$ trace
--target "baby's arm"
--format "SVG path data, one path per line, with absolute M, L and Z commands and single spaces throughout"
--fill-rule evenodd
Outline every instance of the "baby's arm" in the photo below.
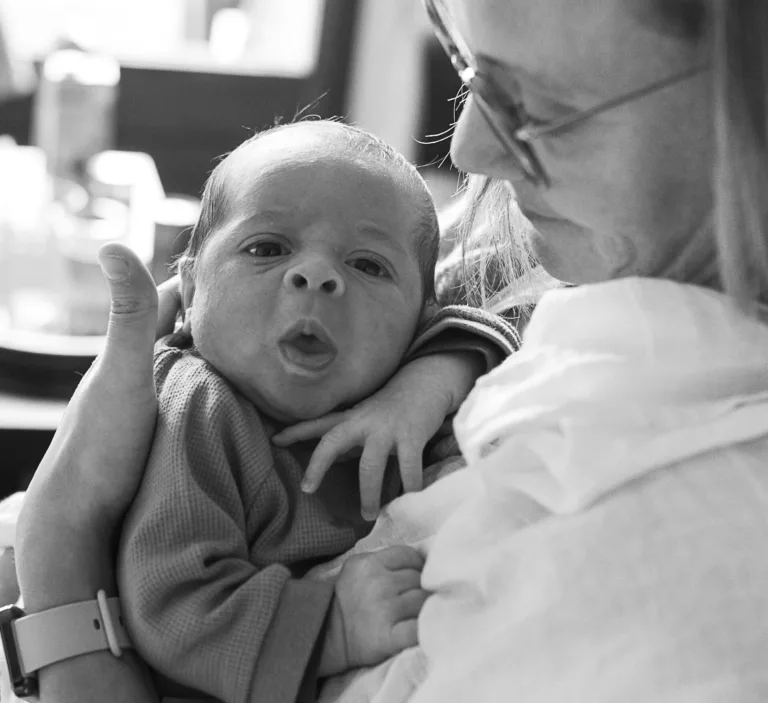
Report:
M 449 305 L 435 310 L 433 314 L 427 318 L 420 328 L 416 338 L 406 354 L 405 364 L 415 358 L 426 356 L 434 353 L 465 352 L 473 352 L 479 354 L 484 359 L 485 372 L 489 371 L 499 364 L 507 357 L 519 349 L 521 345 L 521 338 L 515 327 L 502 317 L 478 308 L 464 305 Z
M 519 348 L 520 340 L 516 331 L 501 317 L 466 306 L 450 306 L 440 310 L 426 321 L 407 353 L 403 366 L 383 388 L 351 409 L 295 425 L 272 437 L 275 444 L 284 445 L 322 436 L 305 473 L 305 490 L 314 491 L 338 457 L 361 446 L 360 472 L 361 502 L 364 516 L 373 521 L 378 511 L 383 476 L 388 457 L 392 454 L 397 456 L 405 492 L 420 490 L 423 484 L 422 461 L 425 448 L 450 415 L 457 410 L 470 391 L 478 377 L 492 369 Z
M 265 699 L 294 700 L 323 630 L 323 625 L 334 594 L 330 585 L 291 579 L 287 567 L 275 563 L 260 569 L 250 562 L 246 531 L 246 509 L 241 498 L 243 475 L 239 461 L 259 456 L 259 436 L 248 424 L 249 417 L 229 390 L 215 386 L 224 382 L 210 375 L 193 377 L 169 378 L 160 393 L 160 415 L 146 475 L 124 529 L 119 562 L 120 591 L 130 632 L 141 655 L 157 670 L 176 681 L 231 703 Z M 243 466 L 243 470 L 258 471 L 258 466 Z

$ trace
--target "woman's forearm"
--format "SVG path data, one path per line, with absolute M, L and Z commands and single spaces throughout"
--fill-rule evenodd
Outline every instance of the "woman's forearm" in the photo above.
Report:
M 106 701 L 113 703 L 155 703 L 159 699 L 153 688 L 147 669 L 134 653 L 125 653 L 118 659 L 108 652 L 98 652 L 63 661 L 44 668 L 39 673 L 41 703 L 102 703 Z
M 69 404 L 46 455 L 34 475 L 23 501 L 16 529 L 16 565 L 25 608 L 30 614 L 74 602 L 94 600 L 99 589 L 116 596 L 113 550 L 121 522 L 139 486 L 156 421 L 157 404 L 153 379 L 153 347 L 158 319 L 158 295 L 152 276 L 136 254 L 120 243 L 111 242 L 104 245 L 98 255 L 110 290 L 111 314 L 104 349 L 85 376 Z M 130 651 L 118 658 L 106 651 L 70 659 L 43 668 L 39 673 L 41 703 L 83 703 L 108 701 L 118 703 L 147 703 L 157 700 L 145 667 Z M 170 331 L 178 304 L 178 286 L 161 294 L 160 326 L 163 332 Z
M 33 613 L 71 603 L 95 599 L 98 590 L 104 589 L 109 596 L 116 595 L 113 562 L 109 545 L 104 543 L 103 534 L 94 533 L 80 534 L 60 529 L 52 535 L 51 531 L 46 531 L 45 548 L 29 549 L 23 549 L 25 540 L 39 540 L 33 529 L 17 535 L 20 546 L 19 578 L 26 612 Z M 158 700 L 146 667 L 134 652 L 125 651 L 119 659 L 106 650 L 76 657 L 45 667 L 39 673 L 40 703 L 153 703 Z
M 95 528 L 77 528 L 64 525 L 61 520 L 49 521 L 45 518 L 46 505 L 38 500 L 39 508 L 35 510 L 34 524 L 20 519 L 16 540 L 17 545 L 16 554 L 17 572 L 25 609 L 29 614 L 71 603 L 94 599 L 98 590 L 104 590 L 109 598 L 117 594 L 110 545 Z

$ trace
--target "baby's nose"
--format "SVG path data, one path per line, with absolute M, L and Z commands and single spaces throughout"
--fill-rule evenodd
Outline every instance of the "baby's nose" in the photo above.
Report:
M 286 272 L 284 279 L 284 284 L 289 291 L 323 292 L 336 297 L 344 294 L 345 286 L 342 276 L 330 263 L 317 259 L 300 263 Z

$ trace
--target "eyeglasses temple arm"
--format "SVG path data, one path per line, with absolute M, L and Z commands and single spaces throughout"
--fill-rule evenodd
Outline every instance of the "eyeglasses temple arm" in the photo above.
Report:
M 650 84 L 631 92 L 605 102 L 587 110 L 574 115 L 569 115 L 545 124 L 525 126 L 518 130 L 516 137 L 524 141 L 529 141 L 537 138 L 555 133 L 563 129 L 568 128 L 587 120 L 596 115 L 683 81 L 688 79 L 708 69 L 708 64 L 702 64 L 681 73 Z

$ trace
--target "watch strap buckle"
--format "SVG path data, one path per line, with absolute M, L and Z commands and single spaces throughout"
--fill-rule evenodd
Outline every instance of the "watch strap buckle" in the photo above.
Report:
M 107 598 L 103 591 L 99 591 L 95 600 L 73 603 L 30 614 L 15 606 L 0 609 L 0 636 L 6 656 L 10 681 L 14 694 L 20 698 L 38 695 L 37 671 L 46 666 L 77 656 L 105 650 L 111 651 L 114 656 L 120 656 L 123 649 L 133 647 L 123 623 L 119 598 Z
M 22 698 L 36 696 L 38 692 L 38 684 L 37 677 L 26 672 L 23 667 L 22 660 L 15 628 L 16 621 L 25 615 L 24 610 L 14 605 L 0 609 L 0 637 L 4 651 L 11 689 L 15 696 Z

